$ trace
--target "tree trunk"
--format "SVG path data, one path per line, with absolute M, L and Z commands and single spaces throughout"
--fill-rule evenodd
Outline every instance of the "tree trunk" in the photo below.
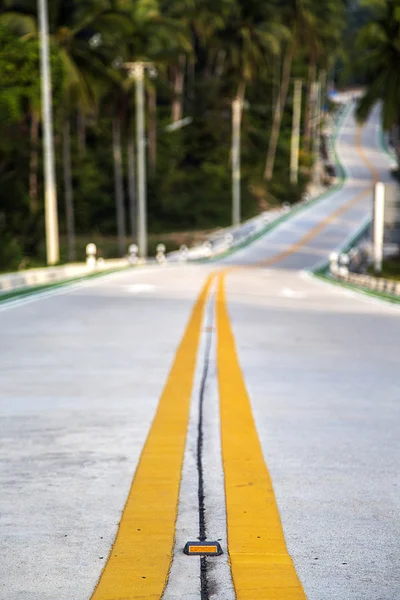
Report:
M 113 147 L 114 169 L 115 197 L 116 205 L 117 227 L 117 231 L 119 255 L 122 257 L 126 254 L 126 227 L 125 222 L 126 218 L 125 213 L 123 180 L 122 152 L 121 145 L 121 121 L 119 115 L 113 117 Z
M 132 240 L 136 242 L 137 236 L 137 219 L 136 212 L 137 214 L 136 197 L 136 180 L 135 157 L 134 132 L 132 118 L 128 132 L 127 155 L 128 161 L 128 182 L 129 202 L 130 232 Z
M 194 58 L 190 58 L 188 65 L 188 96 L 191 101 L 194 101 L 195 97 L 196 71 L 196 66 Z
M 30 132 L 31 148 L 29 176 L 29 192 L 31 213 L 35 215 L 38 211 L 38 168 L 39 156 L 38 152 L 39 132 L 39 116 L 33 109 L 31 119 L 31 125 Z
M 273 58 L 272 84 L 272 122 L 274 119 L 275 112 L 278 106 L 280 107 L 280 97 L 281 75 L 281 54 L 277 55 L 279 56 Z
M 244 82 L 240 82 L 236 98 L 233 99 L 232 104 L 232 224 L 235 226 L 239 225 L 241 221 L 241 129 L 245 92 L 246 87 Z
M 316 65 L 314 60 L 309 66 L 308 73 L 307 93 L 306 104 L 305 128 L 304 131 L 304 150 L 309 153 L 311 148 L 312 132 L 312 124 L 313 102 L 313 92 L 314 86 L 316 79 Z
M 179 57 L 179 64 L 177 68 L 176 68 L 174 84 L 174 97 L 172 107 L 172 122 L 174 123 L 182 119 L 183 111 L 183 97 L 185 74 L 185 70 L 186 58 L 184 54 Z
M 71 136 L 69 115 L 64 118 L 63 129 L 63 162 L 64 184 L 65 211 L 66 217 L 67 242 L 68 250 L 68 261 L 72 262 L 76 259 L 75 236 L 75 221 L 74 212 L 73 189 L 72 178 L 71 155 Z
M 78 110 L 77 117 L 78 142 L 78 146 L 80 155 L 84 156 L 86 152 L 86 118 L 84 114 L 81 110 Z
M 283 113 L 286 102 L 290 81 L 294 49 L 294 45 L 291 43 L 287 48 L 284 60 L 280 94 L 276 105 L 273 122 L 269 146 L 264 176 L 267 181 L 271 180 L 273 176 L 276 155 Z
M 220 50 L 218 53 L 216 61 L 215 73 L 215 77 L 220 78 L 222 77 L 224 70 L 225 63 L 226 59 L 226 50 Z
M 212 48 L 209 48 L 206 63 L 204 71 L 204 75 L 206 79 L 210 78 L 212 73 L 213 64 L 215 60 L 216 53 L 217 53 L 216 49 Z
M 150 172 L 154 175 L 156 170 L 157 154 L 157 101 L 156 88 L 151 82 L 148 88 L 148 103 L 149 141 L 148 152 L 149 150 L 149 160 Z

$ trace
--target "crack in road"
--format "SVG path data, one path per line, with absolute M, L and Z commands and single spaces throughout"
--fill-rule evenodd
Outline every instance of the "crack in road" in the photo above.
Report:
M 208 325 L 205 330 L 206 335 L 205 344 L 203 369 L 200 388 L 197 446 L 197 459 L 198 481 L 198 499 L 199 521 L 199 541 L 203 542 L 207 540 L 205 499 L 204 480 L 203 451 L 204 433 L 204 399 L 209 371 L 210 359 L 213 335 L 212 320 L 212 314 Z M 208 570 L 207 557 L 203 555 L 200 559 L 201 600 L 209 600 Z M 212 299 L 209 306 L 213 306 Z

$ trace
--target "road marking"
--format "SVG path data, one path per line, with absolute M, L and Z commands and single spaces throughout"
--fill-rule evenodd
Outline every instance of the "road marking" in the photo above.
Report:
M 281 292 L 281 296 L 286 298 L 295 299 L 303 299 L 307 298 L 307 294 L 304 292 L 297 291 L 289 288 L 283 288 Z
M 362 135 L 363 129 L 362 127 L 358 127 L 356 135 L 356 143 L 357 151 L 366 166 L 370 172 L 372 176 L 373 184 L 377 183 L 380 177 L 380 173 L 375 166 L 370 160 L 367 156 L 364 148 L 362 144 Z
M 155 291 L 156 287 L 157 286 L 149 284 L 143 283 L 136 283 L 138 284 L 134 284 L 126 286 L 126 289 L 129 293 L 137 295 L 142 293 L 146 293 Z
M 368 158 L 362 145 L 362 128 L 358 127 L 356 134 L 356 145 L 357 151 L 365 164 L 371 173 L 372 179 L 371 186 L 357 194 L 321 221 L 297 241 L 286 249 L 267 259 L 255 262 L 255 265 L 262 266 L 271 266 L 282 261 L 302 249 L 327 227 L 343 215 L 351 208 L 363 200 L 367 195 L 372 193 L 372 189 L 379 178 L 379 172 Z
M 322 220 L 303 236 L 295 243 L 285 250 L 277 254 L 270 258 L 259 261 L 256 264 L 260 266 L 271 266 L 289 257 L 300 250 L 316 237 L 327 227 L 334 222 L 346 212 L 362 200 L 371 193 L 371 189 L 369 188 L 360 192 L 359 193 Z
M 185 554 L 190 555 L 196 555 L 219 556 L 223 554 L 221 546 L 219 542 L 187 542 L 184 549 Z
M 222 274 L 218 284 L 216 313 L 217 317 L 217 356 L 221 414 L 221 434 L 227 511 L 228 547 L 234 584 L 237 600 L 307 600 L 285 543 L 283 531 L 271 481 L 257 433 L 248 394 L 239 362 L 227 307 L 224 276 Z
M 138 599 L 159 600 L 165 587 L 172 559 L 179 492 L 190 405 L 204 310 L 213 276 L 208 278 L 196 303 L 176 356 L 160 400 L 159 405 L 139 462 L 113 547 L 98 584 L 91 600 L 133 600 Z
M 172 558 L 178 499 L 189 412 L 189 407 L 204 309 L 213 275 L 211 276 L 198 299 L 161 398 L 157 413 L 141 456 L 114 545 L 92 600 L 133 600 L 141 598 L 159 600 L 165 587 Z M 250 402 L 236 352 L 235 343 L 227 309 L 224 283 L 225 275 L 220 275 L 217 300 L 217 346 L 221 417 L 221 433 L 227 510 L 228 546 L 237 600 L 305 600 L 305 594 L 287 549 L 270 476 L 265 462 L 253 419 Z M 289 248 L 257 264 L 267 266 L 277 263 L 299 250 L 371 191 L 366 188 L 323 220 Z
M 20 296 L 12 297 L 8 299 L 2 299 L 0 294 L 0 312 L 30 304 L 37 301 L 59 296 L 66 295 L 82 288 L 91 287 L 121 275 L 126 274 L 126 268 L 121 270 L 100 274 L 94 277 L 84 278 L 80 280 L 54 283 L 41 290 L 30 290 L 26 287 L 26 292 Z

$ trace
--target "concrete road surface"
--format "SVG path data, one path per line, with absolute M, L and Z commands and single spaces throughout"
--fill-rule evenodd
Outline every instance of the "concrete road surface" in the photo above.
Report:
M 400 373 L 398 353 L 400 325 L 398 308 L 315 280 L 304 271 L 322 261 L 356 231 L 371 211 L 372 178 L 386 178 L 389 162 L 379 145 L 378 115 L 375 111 L 359 142 L 352 112 L 348 113 L 336 145 L 349 177 L 344 187 L 217 265 L 138 268 L 44 296 L 33 296 L 17 304 L 0 304 L 0 532 L 3 550 L 0 571 L 0 600 L 121 600 L 145 598 L 242 600 L 398 600 L 400 596 L 399 397 Z M 186 541 L 220 542 L 224 555 L 207 558 L 182 554 Z

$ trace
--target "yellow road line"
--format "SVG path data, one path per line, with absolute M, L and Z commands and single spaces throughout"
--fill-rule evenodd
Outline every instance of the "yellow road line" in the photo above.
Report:
M 257 265 L 264 266 L 271 266 L 287 258 L 302 249 L 317 236 L 327 227 L 355 205 L 372 192 L 368 189 L 359 193 L 324 219 L 303 236 L 300 240 L 292 245 L 287 249 L 267 259 L 257 262 Z
M 194 375 L 205 306 L 213 276 L 207 281 L 196 303 L 176 356 L 159 403 L 158 409 L 140 459 L 120 524 L 116 539 L 109 558 L 91 600 L 132 600 L 137 599 L 160 600 L 166 583 L 172 559 L 179 492 Z
M 272 266 L 285 259 L 302 249 L 328 226 L 334 222 L 344 214 L 351 208 L 362 200 L 370 193 L 372 189 L 368 188 L 360 192 L 321 221 L 308 232 L 298 241 L 285 250 L 267 259 L 262 260 L 255 263 L 259 266 Z M 356 143 L 357 151 L 372 175 L 372 184 L 377 183 L 379 176 L 378 171 L 368 158 L 362 145 L 362 129 L 359 127 L 356 134 Z
M 358 127 L 356 135 L 356 143 L 357 151 L 366 166 L 370 172 L 372 176 L 373 184 L 375 184 L 379 179 L 380 175 L 374 164 L 370 160 L 367 156 L 364 148 L 362 145 L 362 135 L 363 129 L 362 127 Z
M 216 313 L 217 323 L 217 357 L 221 418 L 221 432 L 227 515 L 228 545 L 232 574 L 237 600 L 305 600 L 306 597 L 287 549 L 271 480 L 263 455 L 256 429 L 249 399 L 237 354 L 226 302 L 225 279 L 222 274 L 218 284 Z
M 196 303 L 163 392 L 155 418 L 141 456 L 111 553 L 91 600 L 160 600 L 165 587 L 172 558 L 178 500 L 192 389 L 204 310 L 213 276 L 207 281 Z M 264 459 L 255 427 L 248 395 L 238 360 L 226 303 L 223 274 L 219 283 L 217 299 L 218 365 L 221 411 L 221 430 L 226 494 L 229 549 L 233 577 L 238 600 L 305 600 L 305 595 L 286 547 L 271 480 Z M 288 249 L 259 264 L 272 265 L 297 251 L 370 191 L 366 190 L 338 209 Z M 359 151 L 372 173 L 374 168 L 361 148 L 361 133 L 358 140 Z

